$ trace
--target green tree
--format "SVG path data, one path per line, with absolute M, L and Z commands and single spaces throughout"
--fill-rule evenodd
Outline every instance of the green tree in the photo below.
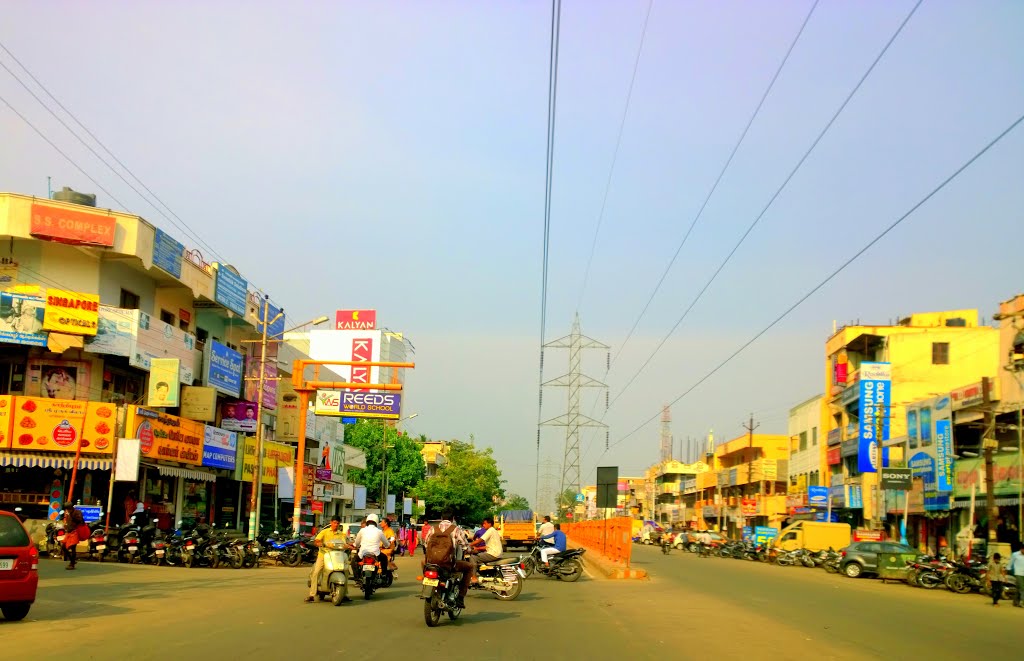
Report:
M 353 469 L 348 476 L 355 482 L 366 486 L 369 499 L 377 500 L 381 497 L 383 481 L 384 459 L 384 441 L 386 432 L 387 447 L 386 469 L 389 493 L 398 495 L 410 493 L 425 475 L 425 467 L 418 442 L 410 437 L 399 433 L 391 427 L 382 425 L 379 421 L 362 420 L 352 425 L 346 425 L 345 434 L 345 443 L 363 451 L 366 458 L 366 469 Z
M 483 517 L 493 512 L 495 500 L 504 497 L 503 481 L 491 448 L 480 450 L 472 443 L 452 441 L 449 446 L 446 464 L 440 468 L 436 476 L 422 481 L 414 491 L 415 497 L 425 500 L 429 511 L 436 514 L 450 508 L 459 521 L 474 523 L 481 521 Z
M 560 518 L 567 518 L 566 513 L 570 511 L 574 511 L 577 504 L 576 501 L 576 491 L 570 488 L 564 490 L 558 500 L 558 505 L 557 509 Z
M 501 507 L 502 510 L 527 510 L 531 509 L 530 503 L 526 497 L 516 494 L 510 494 L 505 501 L 505 502 Z

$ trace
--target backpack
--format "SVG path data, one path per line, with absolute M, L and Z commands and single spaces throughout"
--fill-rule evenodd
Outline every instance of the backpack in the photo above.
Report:
M 425 550 L 425 559 L 427 564 L 444 565 L 452 565 L 456 559 L 455 543 L 453 538 L 453 534 L 457 529 L 455 525 L 451 524 L 447 529 L 443 530 L 437 525 L 433 526 L 432 532 L 427 542 Z

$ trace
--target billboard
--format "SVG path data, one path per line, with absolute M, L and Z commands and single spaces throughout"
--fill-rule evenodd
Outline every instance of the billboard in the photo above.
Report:
M 350 309 L 336 311 L 336 319 L 335 330 L 376 330 L 376 310 L 366 310 Z
M 215 302 L 244 318 L 246 314 L 248 295 L 248 282 L 229 267 L 223 264 L 216 264 L 215 290 L 214 297 Z
M 221 422 L 221 427 L 227 430 L 248 433 L 255 433 L 257 424 L 257 405 L 255 402 L 240 401 L 224 403 L 221 408 L 222 417 Z
M 206 385 L 215 388 L 220 392 L 231 397 L 241 396 L 243 380 L 243 358 L 242 354 L 212 339 L 206 343 L 207 350 L 206 371 Z
M 310 335 L 310 355 L 312 359 L 324 361 L 357 361 L 380 362 L 381 332 L 374 330 L 311 330 Z M 328 369 L 338 375 L 341 381 L 355 383 L 379 383 L 379 369 L 375 367 L 343 366 L 329 366 Z
M 151 369 L 151 361 L 155 358 L 178 358 L 180 362 L 179 382 L 190 385 L 193 383 L 195 364 L 195 336 L 138 310 L 131 310 L 135 322 L 129 357 L 129 365 L 148 371 Z
M 860 428 L 858 454 L 858 467 L 861 473 L 876 472 L 881 468 L 882 459 L 881 446 L 882 442 L 888 439 L 890 423 L 888 417 L 891 400 L 891 367 L 890 363 L 872 362 L 862 362 L 860 366 Z M 881 417 L 880 437 L 877 437 L 879 431 L 876 427 L 876 415 Z
M 375 392 L 327 390 L 318 390 L 315 401 L 315 414 L 325 416 L 339 416 L 361 418 L 399 419 L 401 412 L 401 394 L 390 392 L 379 393 Z
M 924 494 L 924 507 L 926 511 L 944 511 L 948 509 L 948 494 L 954 490 L 953 455 L 952 401 L 949 395 L 917 401 L 907 406 L 909 465 L 913 472 L 913 476 L 922 479 Z
M 157 228 L 155 232 L 153 254 L 153 265 L 163 270 L 176 278 L 181 278 L 182 262 L 184 250 L 184 245 L 162 230 Z
M 45 301 L 41 298 L 19 294 L 9 293 L 0 293 L 0 342 L 45 347 L 47 343 L 47 335 L 43 330 L 45 307 Z
M 88 352 L 129 357 L 132 353 L 132 341 L 136 326 L 136 314 L 137 310 L 117 308 L 100 304 L 98 318 L 97 335 L 85 337 L 85 348 Z
M 178 407 L 180 386 L 179 380 L 180 368 L 180 360 L 176 358 L 153 358 L 151 363 L 147 401 L 147 405 L 153 407 Z
M 99 295 L 49 288 L 46 291 L 46 305 L 44 315 L 43 329 L 51 331 L 74 335 L 96 335 L 98 325 Z

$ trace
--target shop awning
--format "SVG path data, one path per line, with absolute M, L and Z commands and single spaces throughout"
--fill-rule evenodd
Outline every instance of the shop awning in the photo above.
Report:
M 1014 506 L 1018 505 L 1021 501 L 1016 497 L 998 497 L 994 499 L 996 507 Z M 986 498 L 984 493 L 976 498 L 975 505 L 976 511 L 982 511 L 986 506 Z M 959 499 L 954 501 L 953 508 L 970 508 L 970 499 Z
M 52 453 L 0 451 L 0 466 L 55 468 L 72 470 L 75 459 L 74 455 Z M 79 470 L 112 470 L 112 458 L 83 457 L 80 458 Z
M 209 472 L 197 469 L 157 465 L 156 467 L 161 475 L 171 477 L 179 477 L 199 481 L 207 481 L 212 482 L 217 480 L 217 475 Z

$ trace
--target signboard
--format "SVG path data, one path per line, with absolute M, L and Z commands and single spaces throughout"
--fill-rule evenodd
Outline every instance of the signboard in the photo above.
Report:
M 751 526 L 746 525 L 742 527 L 741 534 L 743 540 L 750 540 L 753 534 L 753 530 Z
M 985 477 L 985 468 L 984 457 L 959 459 L 955 462 L 956 469 L 953 496 L 957 498 L 970 498 L 973 486 L 976 490 L 976 496 L 987 495 L 987 483 Z M 1021 486 L 1022 478 L 1019 461 L 1016 455 L 994 454 L 993 459 L 993 492 L 995 496 L 1017 497 Z
M 715 506 L 705 505 L 702 508 L 702 518 L 707 519 L 717 518 L 717 512 Z
M 43 330 L 45 311 L 45 301 L 41 298 L 19 294 L 7 293 L 0 293 L 0 342 L 41 347 L 45 347 L 47 343 L 47 335 Z
M 386 505 L 385 514 L 391 514 L 395 513 L 396 507 L 396 496 L 393 494 L 387 494 L 386 499 Z
M 324 510 L 324 505 L 323 501 L 317 500 L 313 500 L 311 504 L 311 511 L 314 513 L 322 514 Z
M 102 508 L 99 506 L 90 506 L 78 505 L 74 508 L 82 514 L 85 523 L 93 523 L 99 521 L 102 515 Z
M 884 532 L 879 530 L 867 530 L 858 528 L 853 531 L 853 541 L 860 542 L 879 542 L 885 540 Z
M 127 357 L 131 355 L 133 333 L 136 323 L 135 310 L 117 308 L 111 306 L 99 305 L 97 335 L 86 337 L 84 342 L 86 350 L 92 353 L 115 355 Z
M 315 360 L 328 361 L 361 361 L 380 362 L 381 331 L 371 330 L 310 330 L 310 357 Z M 328 369 L 338 375 L 340 380 L 352 383 L 377 383 L 379 378 L 379 368 L 343 366 L 328 366 Z
M 877 472 L 881 467 L 881 443 L 889 438 L 890 423 L 888 418 L 891 399 L 891 367 L 890 363 L 872 362 L 862 362 L 860 366 L 860 424 L 858 462 L 858 467 L 861 473 Z M 876 438 L 876 415 L 881 417 L 881 438 Z
M 841 463 L 841 447 L 833 447 L 828 449 L 826 454 L 827 458 L 827 465 L 831 466 L 833 465 L 837 465 Z
M 758 511 L 758 504 L 756 499 L 749 499 L 745 498 L 741 500 L 741 513 L 745 516 L 756 516 Z
M 279 474 L 279 469 L 286 468 L 293 469 L 295 461 L 295 447 L 285 444 L 262 440 L 263 470 L 261 480 L 262 484 L 273 485 L 278 484 Z M 241 449 L 241 462 L 236 461 L 235 474 L 235 480 L 251 483 L 256 469 L 256 438 L 247 436 L 243 441 L 239 440 L 238 445 Z M 311 489 L 311 480 L 307 480 L 306 484 Z M 293 493 L 288 493 L 287 498 L 293 498 Z
M 289 378 L 282 378 L 275 382 L 277 389 L 277 420 L 276 437 L 282 439 L 297 439 L 299 423 L 299 398 Z
M 180 360 L 175 358 L 156 358 L 151 360 L 147 405 L 151 407 L 178 407 L 180 385 L 179 381 L 180 367 Z
M 808 486 L 808 504 L 813 507 L 827 507 L 828 503 L 829 491 L 828 487 L 820 486 Z
M 273 339 L 284 334 L 286 323 L 286 317 L 283 313 L 283 309 L 275 305 L 265 298 L 266 304 L 266 319 L 269 321 L 267 333 L 269 338 Z M 258 308 L 256 329 L 258 333 L 263 334 L 264 306 L 262 305 Z M 275 320 L 278 314 L 282 315 Z M 257 346 L 257 352 L 260 347 Z
M 354 486 L 353 508 L 357 510 L 362 510 L 366 508 L 367 495 L 366 486 Z
M 760 545 L 770 545 L 770 541 L 777 537 L 780 529 L 774 527 L 756 526 L 754 529 L 754 543 Z
M 976 383 L 953 390 L 950 394 L 951 406 L 952 411 L 958 411 L 962 409 L 974 407 L 983 403 L 983 387 L 981 381 Z
M 847 491 L 846 506 L 851 509 L 863 509 L 862 488 L 860 484 L 855 484 L 847 486 Z
M 332 471 L 330 467 L 317 467 L 315 470 L 315 476 L 316 480 L 326 482 L 331 480 L 332 476 Z
M 74 335 L 96 335 L 98 326 L 99 296 L 95 294 L 90 294 L 59 289 L 47 288 L 46 293 L 46 302 L 43 326 L 44 330 Z
M 81 445 L 82 452 L 89 454 L 112 454 L 116 408 L 114 404 L 47 398 L 2 396 L 0 402 L 0 447 L 21 451 L 76 452 Z
M 243 369 L 243 358 L 242 354 L 212 339 L 206 343 L 207 351 L 206 368 L 206 385 L 214 388 L 226 395 L 233 397 L 239 397 L 242 389 Z
M 71 245 L 83 245 L 109 247 L 114 245 L 116 221 L 114 217 L 96 212 L 88 212 L 46 204 L 33 202 L 31 208 L 31 223 L 30 234 L 37 237 Z
M 240 401 L 224 403 L 221 408 L 222 419 L 221 420 L 221 427 L 228 430 L 232 431 L 248 433 L 255 433 L 257 424 L 256 416 L 257 414 L 257 404 L 253 402 Z
M 141 455 L 153 459 L 160 459 L 201 466 L 203 455 L 203 446 L 205 438 L 205 425 L 199 423 L 138 406 L 129 406 L 125 433 L 140 440 Z
M 596 507 L 604 509 L 607 508 L 616 508 L 618 505 L 618 467 L 597 467 L 597 482 Z
M 216 264 L 216 272 L 214 301 L 240 316 L 245 318 L 248 296 L 248 282 L 224 264 Z
M 157 228 L 155 233 L 153 255 L 153 265 L 163 270 L 176 278 L 181 278 L 182 262 L 184 250 L 184 245 L 162 230 Z
M 260 387 L 260 368 L 263 367 L 264 377 L 262 400 L 262 404 L 265 409 L 275 410 L 277 406 L 278 376 L 278 343 L 268 345 L 266 361 L 260 358 L 261 346 L 253 342 L 250 346 L 246 361 L 244 398 L 249 401 L 257 401 L 257 392 Z
M 937 491 L 951 493 L 953 486 L 953 464 L 952 413 L 950 405 L 951 397 L 940 397 L 935 402 L 934 409 L 936 472 Z
M 403 516 L 411 516 L 413 511 L 413 502 L 412 498 L 403 498 Z
M 138 310 L 131 310 L 135 322 L 129 357 L 129 364 L 147 371 L 151 369 L 151 361 L 155 358 L 178 358 L 180 362 L 179 382 L 191 385 L 194 379 L 195 359 L 195 336 Z
M 208 467 L 234 470 L 236 465 L 237 445 L 237 433 L 211 426 L 205 426 L 202 465 Z
M 828 517 L 828 513 L 823 511 L 815 512 L 814 520 L 820 522 L 825 522 L 827 518 L 829 522 L 837 523 L 839 521 L 838 512 L 832 512 L 830 518 Z
M 883 490 L 908 491 L 912 489 L 912 472 L 910 468 L 884 468 L 880 473 L 881 487 Z
M 215 422 L 217 410 L 216 404 L 217 394 L 216 389 L 209 387 L 185 385 L 181 389 L 181 401 L 180 410 L 182 417 L 205 422 Z
M 846 488 L 844 484 L 840 484 L 829 487 L 829 496 L 833 507 L 846 508 Z
M 336 313 L 336 323 L 335 330 L 376 330 L 376 310 L 338 310 Z
M 401 394 L 390 392 L 379 393 L 375 392 L 324 390 L 317 390 L 314 410 L 316 415 L 339 416 L 365 418 L 399 419 L 401 407 Z

